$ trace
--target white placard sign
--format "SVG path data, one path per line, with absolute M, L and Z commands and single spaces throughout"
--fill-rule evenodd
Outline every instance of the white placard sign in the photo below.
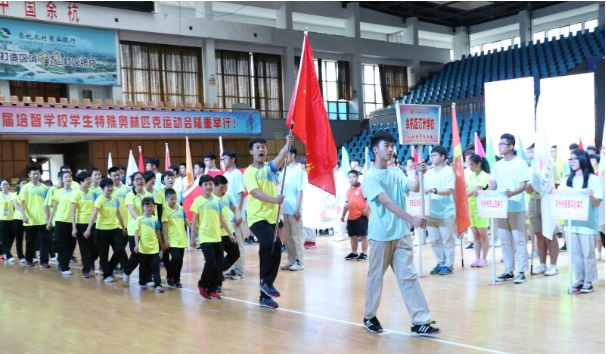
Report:
M 413 216 L 417 217 L 421 216 L 421 199 L 422 193 L 417 193 L 411 192 L 405 197 L 406 203 L 406 212 Z M 427 194 L 425 197 L 425 215 L 429 215 L 430 205 L 430 199 Z
M 587 194 L 586 190 L 572 190 L 569 189 L 565 190 L 558 190 L 554 191 L 552 201 L 552 216 L 554 219 L 573 220 L 585 221 L 588 219 L 589 207 L 589 197 Z
M 508 199 L 506 195 L 502 192 L 498 191 L 479 191 L 476 198 L 478 215 L 481 217 L 500 218 L 507 218 L 508 203 Z
M 402 145 L 436 145 L 440 143 L 440 129 L 441 107 L 434 105 L 402 105 L 396 104 L 396 113 L 399 137 L 399 140 Z

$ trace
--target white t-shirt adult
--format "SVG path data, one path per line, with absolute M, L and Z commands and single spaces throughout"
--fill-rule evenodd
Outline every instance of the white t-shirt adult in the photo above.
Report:
M 286 179 L 284 182 L 284 194 L 285 198 L 283 202 L 282 207 L 283 214 L 289 215 L 293 215 L 297 207 L 299 192 L 303 190 L 304 184 L 304 173 L 301 168 L 296 165 L 294 167 L 289 165 L 287 171 L 286 175 Z M 283 173 L 282 171 L 278 176 L 278 181 L 282 183 Z
M 529 171 L 527 162 L 519 157 L 515 157 L 509 161 L 502 159 L 494 164 L 493 169 L 491 172 L 491 180 L 496 182 L 496 191 L 503 191 L 508 190 L 513 191 L 518 188 L 522 182 L 528 182 L 530 179 Z M 524 192 L 523 192 L 509 198 L 508 207 L 508 212 L 525 212 L 526 208 L 524 196 Z
M 426 172 L 424 176 L 424 189 L 430 189 L 435 188 L 439 190 L 451 189 L 452 193 L 448 196 L 443 196 L 431 193 L 429 195 L 431 200 L 429 217 L 437 219 L 446 219 L 454 217 L 455 211 L 453 195 L 455 187 L 455 177 L 452 169 L 446 166 L 444 166 L 439 172 L 434 168 Z
M 590 235 L 596 235 L 599 231 L 599 207 L 594 207 L 590 201 L 589 208 L 588 220 L 584 221 L 572 221 L 572 232 L 574 233 Z M 567 189 L 581 190 L 592 189 L 595 198 L 601 201 L 603 200 L 603 191 L 599 178 L 593 174 L 590 174 L 586 188 L 583 188 L 584 177 L 580 176 L 574 176 L 572 183 L 572 188 L 567 186 L 567 181 L 563 181 L 562 188 Z
M 244 180 L 242 172 L 237 169 L 232 170 L 234 171 L 225 171 L 224 175 L 228 181 L 228 187 L 227 194 L 232 204 L 233 204 L 239 207 L 239 202 L 240 194 L 245 192 Z M 240 211 L 243 218 L 245 214 L 245 203 L 243 203 L 242 208 Z M 234 217 L 235 216 L 231 210 L 229 211 L 230 221 L 233 221 Z

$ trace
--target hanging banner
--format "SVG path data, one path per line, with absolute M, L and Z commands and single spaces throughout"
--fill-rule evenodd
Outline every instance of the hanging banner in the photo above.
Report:
M 402 105 L 396 104 L 396 113 L 400 144 L 405 145 L 436 145 L 440 143 L 440 129 L 441 107 L 434 105 Z
M 0 22 L 0 80 L 51 82 L 70 84 L 119 85 L 119 75 L 117 67 L 117 46 L 115 31 L 47 24 L 38 22 L 13 20 L 2 18 Z
M 205 112 L 183 111 L 152 111 L 130 110 L 93 109 L 48 108 L 32 107 L 0 107 L 0 128 L 3 134 L 52 135 L 123 135 L 127 136 L 138 135 L 184 135 L 193 136 L 206 135 L 210 136 L 257 135 L 262 134 L 261 116 L 259 112 Z
M 507 218 L 508 203 L 508 199 L 506 195 L 502 192 L 498 191 L 492 191 L 488 190 L 486 191 L 478 191 L 476 199 L 478 215 L 481 217 L 500 218 Z
M 588 219 L 589 209 L 589 197 L 587 194 L 586 190 L 574 190 L 567 189 L 563 190 L 556 190 L 553 192 L 552 205 L 552 216 L 555 219 L 585 221 Z

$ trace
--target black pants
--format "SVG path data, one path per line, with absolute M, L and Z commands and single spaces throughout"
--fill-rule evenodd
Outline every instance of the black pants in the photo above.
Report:
M 55 238 L 57 242 L 58 257 L 59 269 L 62 271 L 66 271 L 70 269 L 69 264 L 70 264 L 70 260 L 76 246 L 77 238 L 72 236 L 72 227 L 71 223 L 56 221 L 54 230 L 55 232 Z
M 277 236 L 274 244 L 274 240 L 275 224 L 271 224 L 266 221 L 259 221 L 251 225 L 250 229 L 257 238 L 259 243 L 260 273 L 260 281 L 268 285 L 273 285 L 278 273 L 281 259 L 281 252 L 282 242 Z M 267 295 L 260 291 L 262 297 L 267 298 Z
M 24 235 L 24 231 L 23 220 L 22 220 L 17 219 L 13 220 L 13 227 L 15 235 L 17 255 L 19 259 L 23 259 L 25 258 L 23 246 Z
M 97 247 L 99 252 L 100 264 L 103 273 L 103 277 L 106 278 L 113 275 L 113 272 L 121 257 L 124 251 L 123 242 L 123 237 L 120 229 L 114 229 L 112 230 L 97 230 Z M 110 244 L 113 252 L 112 258 L 108 261 L 109 255 L 109 250 Z
M 130 255 L 126 264 L 123 270 L 127 275 L 130 275 L 136 269 L 140 262 L 139 257 L 139 253 L 138 253 L 134 251 L 135 244 L 135 240 L 134 236 L 129 235 L 128 238 L 128 243 L 130 251 Z
M 210 294 L 216 292 L 219 285 L 219 280 L 221 275 L 221 261 L 223 252 L 222 243 L 220 242 L 216 242 L 212 243 L 202 243 L 201 245 L 205 260 L 205 264 L 198 285 L 203 288 L 208 290 Z
M 37 239 L 40 249 L 40 264 L 48 264 L 49 260 L 49 253 L 50 247 L 52 240 L 52 234 L 47 230 L 45 225 L 36 225 L 34 226 L 25 226 L 26 236 L 26 250 L 25 254 L 27 262 L 33 262 L 35 255 L 35 251 L 36 241 Z
M 163 259 L 167 273 L 167 278 L 171 279 L 175 282 L 180 282 L 180 276 L 182 268 L 184 255 L 184 248 L 175 248 L 171 247 L 165 254 L 169 255 L 167 258 L 166 255 Z
M 600 233 L 601 240 L 603 247 L 606 247 L 605 240 L 605 233 L 601 232 Z
M 154 286 L 156 287 L 161 286 L 161 281 L 159 265 L 159 254 L 146 254 L 138 253 L 139 265 L 139 285 L 145 285 L 147 281 L 153 277 Z
M 238 244 L 230 240 L 229 236 L 222 236 L 222 244 L 225 254 L 222 261 L 222 271 L 224 272 L 230 269 L 233 264 L 240 258 L 240 253 L 239 249 Z
M 76 224 L 77 234 L 77 240 L 82 260 L 83 272 L 90 272 L 92 267 L 94 267 L 93 249 L 96 249 L 95 243 L 92 234 L 89 238 L 85 238 L 83 235 L 87 228 L 89 224 Z
M 7 260 L 13 257 L 11 253 L 12 244 L 13 244 L 15 237 L 14 229 L 13 225 L 13 221 L 0 221 L 0 228 L 1 242 L 0 253 L 4 254 L 6 260 Z

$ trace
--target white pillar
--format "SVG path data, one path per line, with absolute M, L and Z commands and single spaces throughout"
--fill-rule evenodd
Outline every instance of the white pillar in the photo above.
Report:
M 469 36 L 468 32 L 467 27 L 458 27 L 455 29 L 454 40 L 454 60 L 458 60 L 464 55 L 469 55 Z
M 360 8 L 358 2 L 351 2 L 347 4 L 346 12 L 345 27 L 345 36 L 355 38 L 360 38 Z
M 9 81 L 5 80 L 0 80 L 0 95 L 3 95 L 8 102 L 10 95 L 10 86 Z
M 604 2 L 600 2 L 599 4 L 598 15 L 598 26 L 601 27 L 605 25 L 605 6 Z
M 82 88 L 78 85 L 67 85 L 67 93 L 68 97 L 67 97 L 70 102 L 72 98 L 76 98 L 80 99 L 81 93 L 80 95 L 80 90 Z
M 406 19 L 405 23 L 404 38 L 404 43 L 408 44 L 417 45 L 419 44 L 418 33 L 418 18 L 414 17 L 411 17 Z
M 281 5 L 277 11 L 277 16 L 276 20 L 277 28 L 291 30 L 293 29 L 292 12 L 292 2 L 288 1 L 283 1 Z
M 362 62 L 360 54 L 356 53 L 351 56 L 350 63 L 351 78 L 352 100 L 352 104 L 353 108 L 357 109 L 358 119 L 362 120 L 365 116 L 364 112 L 363 97 L 363 71 Z
M 109 99 L 110 97 L 114 102 L 114 103 L 118 100 L 123 100 L 123 93 L 122 86 L 111 86 L 110 95 Z
M 300 56 L 300 49 L 297 49 L 296 54 L 294 47 L 290 44 L 284 48 L 282 52 L 282 70 L 283 86 L 282 84 L 283 92 L 283 110 L 287 112 L 292 98 L 293 87 L 294 89 L 297 74 L 295 71 L 295 55 Z M 286 112 L 282 114 L 286 117 Z
M 214 39 L 208 38 L 204 41 L 203 54 L 202 52 L 203 62 L 203 75 L 204 99 L 205 103 L 218 103 L 217 92 L 216 61 L 215 48 L 215 44 Z
M 195 1 L 194 4 L 195 2 L 196 17 L 201 18 L 212 19 L 213 17 L 213 8 L 212 1 Z
M 418 71 L 420 67 L 420 63 L 419 60 L 414 60 L 408 67 L 407 73 L 408 83 L 409 89 L 415 86 L 418 81 Z
M 518 16 L 519 28 L 520 43 L 525 44 L 532 40 L 532 27 L 531 29 L 532 24 L 529 11 L 525 10 L 519 12 Z

